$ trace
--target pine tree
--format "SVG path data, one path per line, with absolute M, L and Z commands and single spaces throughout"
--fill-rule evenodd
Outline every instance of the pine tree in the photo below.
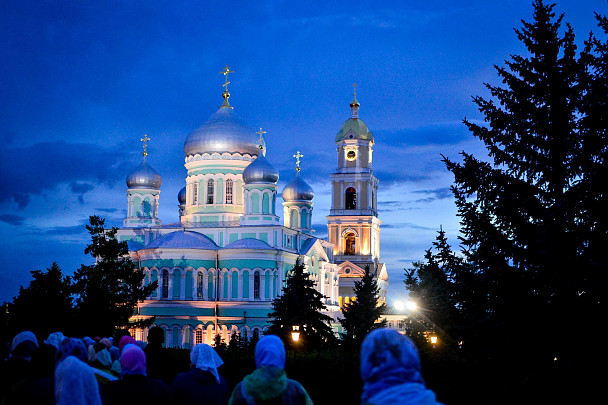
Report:
M 343 342 L 346 346 L 351 347 L 358 348 L 367 334 L 376 328 L 386 326 L 386 320 L 378 321 L 386 310 L 386 304 L 382 303 L 379 305 L 378 299 L 379 289 L 376 279 L 370 270 L 369 266 L 366 266 L 364 277 L 360 280 L 355 282 L 355 300 L 345 305 L 342 310 L 343 318 L 339 320 L 345 331 L 343 335 Z
M 87 228 L 93 241 L 85 249 L 85 254 L 90 254 L 96 259 L 96 263 L 92 265 L 83 265 L 74 274 L 74 289 L 77 295 L 77 319 L 84 333 L 102 336 L 111 336 L 116 328 L 143 326 L 149 324 L 152 320 L 145 322 L 129 322 L 131 317 L 138 302 L 142 301 L 156 289 L 156 282 L 143 286 L 144 274 L 130 259 L 126 242 L 119 242 L 116 238 L 117 228 L 106 230 L 104 226 L 105 220 L 97 216 L 91 216 Z
M 310 347 L 319 347 L 334 343 L 335 339 L 330 323 L 333 318 L 319 312 L 327 308 L 323 302 L 323 295 L 315 289 L 315 283 L 305 271 L 303 263 L 299 259 L 288 276 L 281 296 L 274 299 L 272 303 L 273 312 L 267 315 L 272 318 L 268 333 L 278 335 L 287 343 L 291 343 L 291 334 L 293 326 L 299 326 L 300 339 L 298 344 Z
M 10 327 L 14 333 L 29 329 L 39 336 L 47 336 L 51 332 L 61 331 L 66 334 L 72 331 L 74 319 L 73 299 L 71 295 L 71 280 L 69 276 L 64 276 L 58 265 L 55 261 L 45 272 L 39 271 L 31 271 L 32 277 L 28 287 L 20 287 L 18 296 L 14 297 L 13 301 L 7 309 L 10 316 Z
M 586 291 L 591 291 L 587 270 L 592 263 L 580 256 L 589 246 L 588 233 L 594 229 L 588 216 L 600 214 L 590 212 L 589 199 L 580 189 L 590 174 L 584 161 L 600 159 L 597 151 L 606 150 L 606 137 L 594 137 L 600 146 L 586 151 L 581 143 L 585 138 L 586 103 L 590 103 L 586 59 L 577 57 L 573 30 L 568 24 L 561 34 L 563 16 L 555 17 L 553 7 L 538 0 L 534 2 L 533 22 L 525 22 L 516 33 L 529 52 L 528 56 L 513 55 L 504 67 L 495 67 L 505 87 L 486 85 L 493 99 L 473 98 L 488 125 L 481 125 L 464 120 L 470 131 L 485 144 L 491 160 L 487 162 L 463 152 L 463 163 L 456 163 L 444 157 L 444 162 L 455 178 L 453 189 L 462 227 L 462 242 L 472 267 L 482 276 L 483 284 L 478 292 L 479 303 L 485 300 L 487 318 L 485 342 L 502 346 L 505 355 L 517 352 L 530 358 L 552 359 L 566 347 L 571 346 L 570 337 L 562 332 L 563 316 L 574 308 L 583 310 Z M 531 331 L 542 331 L 543 341 L 528 338 Z M 575 318 L 567 320 L 580 328 L 585 327 Z

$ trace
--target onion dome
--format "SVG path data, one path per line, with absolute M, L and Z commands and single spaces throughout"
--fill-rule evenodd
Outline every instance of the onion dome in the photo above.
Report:
M 344 139 L 359 139 L 373 142 L 374 141 L 372 132 L 369 131 L 366 125 L 359 117 L 359 107 L 360 105 L 356 98 L 356 94 L 355 93 L 353 100 L 350 104 L 351 110 L 351 118 L 344 122 L 337 134 L 334 142 L 338 142 Z
M 186 186 L 184 186 L 178 193 L 177 198 L 180 205 L 185 205 L 186 203 Z
M 297 175 L 290 183 L 286 185 L 282 192 L 282 197 L 285 202 L 306 201 L 312 201 L 314 197 L 314 193 L 312 188 L 299 176 L 299 170 Z
M 257 158 L 244 169 L 243 174 L 243 180 L 246 184 L 257 183 L 271 183 L 276 184 L 279 178 L 279 172 L 268 162 L 263 153 L 259 153 Z
M 159 190 L 161 186 L 161 178 L 159 174 L 148 164 L 145 155 L 141 164 L 127 176 L 126 181 L 127 187 L 130 189 L 152 189 Z
M 253 135 L 254 131 L 250 128 L 236 115 L 231 107 L 223 105 L 201 126 L 190 134 L 185 141 L 184 150 L 186 157 L 206 153 L 233 153 L 248 154 L 253 156 L 258 155 L 259 151 L 257 141 Z

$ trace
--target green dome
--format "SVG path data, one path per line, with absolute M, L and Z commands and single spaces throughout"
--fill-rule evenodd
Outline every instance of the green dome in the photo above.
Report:
M 374 141 L 372 133 L 368 129 L 365 123 L 361 119 L 357 118 L 350 118 L 344 123 L 338 132 L 334 141 L 338 142 L 346 138 L 348 133 L 352 130 L 354 134 L 353 139 L 358 139 L 365 140 L 373 142 Z

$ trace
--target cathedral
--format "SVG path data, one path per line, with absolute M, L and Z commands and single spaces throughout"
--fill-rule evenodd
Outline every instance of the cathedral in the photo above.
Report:
M 228 75 L 233 72 L 227 66 L 221 73 L 225 76 L 223 103 L 211 117 L 185 139 L 184 147 L 186 175 L 185 185 L 177 195 L 179 222 L 164 225 L 158 217 L 161 177 L 147 161 L 147 136 L 143 137 L 144 149 L 142 163 L 127 176 L 127 216 L 117 234 L 118 240 L 128 242 L 129 256 L 145 274 L 144 283 L 158 282 L 158 289 L 139 305 L 133 319 L 155 318 L 154 324 L 165 329 L 166 346 L 188 348 L 197 343 L 212 343 L 217 333 L 227 342 L 236 330 L 245 338 L 262 335 L 269 325 L 268 321 L 272 300 L 281 294 L 283 286 L 297 260 L 301 260 L 319 292 L 325 296 L 326 311 L 335 321 L 334 329 L 339 332 L 340 307 L 353 299 L 354 282 L 360 279 L 368 267 L 376 277 L 381 291 L 381 300 L 385 300 L 388 277 L 384 263 L 380 263 L 380 222 L 377 211 L 378 180 L 372 170 L 373 135 L 359 116 L 359 104 L 355 95 L 350 105 L 351 115 L 342 125 L 335 138 L 337 149 L 337 168 L 331 176 L 332 199 L 330 212 L 327 218 L 328 240 L 315 237 L 312 222 L 314 191 L 300 174 L 300 151 L 296 155 L 295 174 L 282 191 L 282 218 L 276 211 L 279 173 L 266 157 L 265 131 L 252 129 L 236 115 L 229 102 Z M 135 339 L 147 340 L 147 329 L 132 330 Z

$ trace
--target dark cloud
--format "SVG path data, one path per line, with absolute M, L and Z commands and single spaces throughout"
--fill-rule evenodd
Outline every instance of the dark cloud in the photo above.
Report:
M 22 216 L 14 214 L 4 214 L 0 215 L 0 221 L 4 222 L 11 225 L 22 225 L 24 221 L 26 218 Z
M 416 190 L 412 193 L 418 194 L 422 194 L 429 195 L 429 199 L 436 200 L 452 198 L 453 194 L 450 187 L 441 187 L 436 189 Z
M 80 225 L 68 226 L 58 226 L 47 229 L 42 232 L 44 235 L 61 236 L 68 236 L 79 235 L 87 233 L 87 230 L 84 224 Z
M 0 178 L 0 202 L 13 200 L 20 208 L 24 208 L 29 202 L 31 196 L 41 194 L 62 183 L 69 183 L 71 191 L 81 196 L 95 187 L 89 182 L 101 182 L 111 185 L 122 179 L 129 170 L 130 157 L 123 147 L 102 147 L 92 144 L 68 143 L 64 141 L 38 143 L 23 147 L 9 147 L 0 149 L 0 170 L 3 174 Z
M 77 194 L 79 203 L 84 205 L 84 194 L 94 189 L 93 185 L 88 183 L 72 182 L 70 185 L 71 191 L 76 194 Z
M 115 213 L 119 211 L 119 209 L 115 208 L 95 208 L 96 211 L 98 211 L 106 213 Z
M 423 226 L 412 223 L 389 223 L 381 225 L 384 228 L 392 228 L 396 229 L 407 228 L 425 230 L 435 230 L 432 228 Z
M 389 146 L 416 146 L 432 144 L 441 145 L 455 145 L 472 136 L 466 127 L 462 122 L 449 122 L 414 128 L 407 128 L 395 130 L 378 130 L 374 131 L 374 136 L 377 142 L 378 148 Z

